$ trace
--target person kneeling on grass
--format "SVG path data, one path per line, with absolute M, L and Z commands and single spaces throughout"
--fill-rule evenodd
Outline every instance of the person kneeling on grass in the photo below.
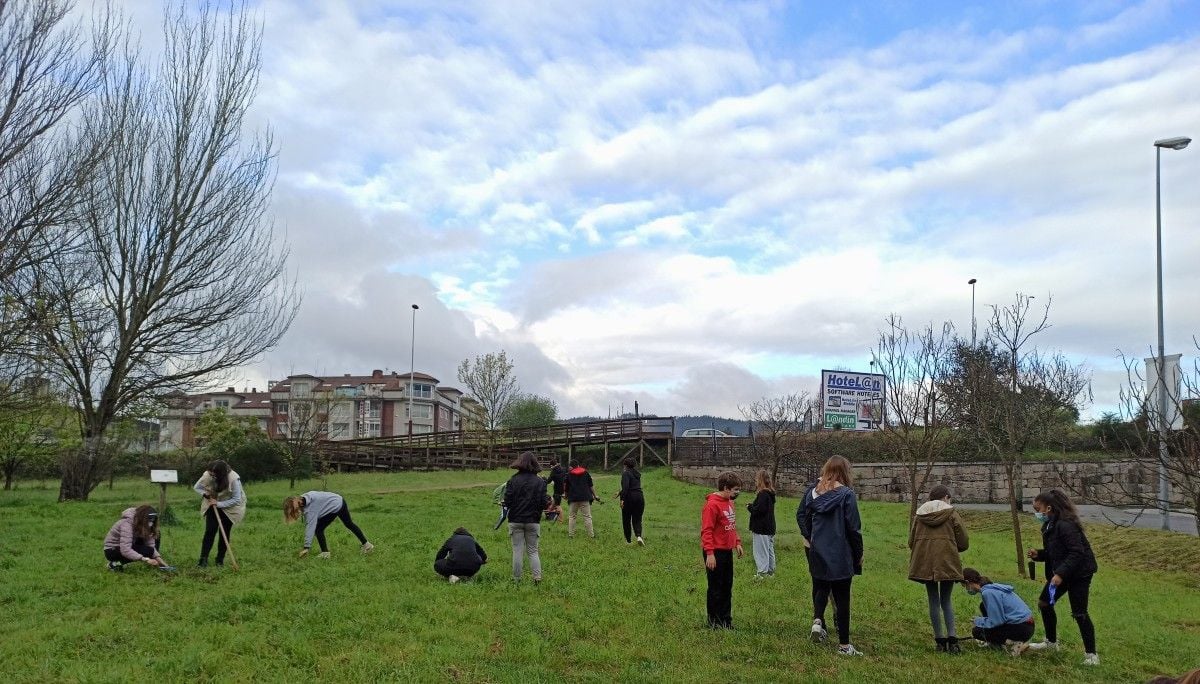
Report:
M 353 522 L 347 504 L 342 496 L 336 493 L 319 491 L 310 491 L 300 496 L 286 497 L 283 505 L 284 521 L 289 524 L 295 522 L 302 514 L 305 519 L 306 529 L 303 547 L 298 556 L 302 558 L 308 555 L 315 534 L 321 550 L 319 556 L 327 560 L 330 556 L 324 532 L 326 527 L 332 523 L 334 519 L 339 519 L 360 541 L 362 554 L 370 553 L 374 547 L 367 539 L 359 527 Z
M 1024 652 L 1027 643 L 1034 633 L 1034 620 L 1032 611 L 1014 591 L 1011 585 L 994 583 L 987 577 L 981 575 L 975 568 L 964 568 L 962 582 L 968 594 L 982 596 L 980 607 L 982 616 L 974 618 L 972 637 L 993 647 L 1009 646 L 1011 655 L 1018 656 Z
M 108 564 L 108 569 L 114 571 L 123 570 L 125 564 L 136 562 L 143 562 L 151 566 L 166 570 L 173 570 L 162 557 L 159 552 L 160 537 L 157 527 L 158 512 L 149 504 L 125 509 L 121 518 L 112 525 L 104 541 L 104 554 Z
M 459 526 L 446 541 L 439 550 L 435 559 L 434 568 L 438 574 L 448 579 L 452 583 L 456 583 L 461 579 L 473 577 L 487 561 L 487 554 L 483 549 L 465 528 Z

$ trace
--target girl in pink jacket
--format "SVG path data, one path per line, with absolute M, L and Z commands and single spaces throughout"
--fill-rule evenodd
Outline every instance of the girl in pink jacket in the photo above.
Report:
M 135 507 L 131 507 L 123 511 L 121 518 L 112 525 L 104 541 L 104 554 L 108 564 L 108 570 L 121 571 L 126 563 L 143 562 L 151 566 L 166 569 L 171 569 L 158 551 L 160 536 L 157 525 L 159 513 L 151 506 L 146 504 Z

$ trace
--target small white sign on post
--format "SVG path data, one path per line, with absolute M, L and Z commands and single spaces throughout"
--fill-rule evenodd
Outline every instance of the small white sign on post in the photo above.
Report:
M 178 470 L 150 470 L 150 478 L 152 483 L 178 483 Z

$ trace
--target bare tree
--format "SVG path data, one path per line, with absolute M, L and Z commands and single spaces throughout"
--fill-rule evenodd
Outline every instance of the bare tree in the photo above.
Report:
M 334 390 L 322 391 L 319 386 L 312 391 L 301 394 L 295 392 L 289 397 L 286 421 L 286 443 L 281 453 L 281 459 L 289 477 L 289 486 L 294 487 L 298 474 L 305 470 L 306 463 L 324 470 L 321 464 L 316 463 L 321 443 L 329 440 L 349 437 L 348 422 L 352 415 L 353 402 L 337 402 L 333 396 Z M 343 424 L 346 420 L 346 428 L 336 427 Z
M 804 428 L 804 416 L 813 407 L 809 392 L 797 392 L 778 397 L 764 397 L 744 407 L 739 406 L 739 410 L 752 430 L 751 447 L 755 460 L 761 467 L 770 468 L 772 481 L 776 481 L 781 464 L 803 453 L 803 442 L 800 434 Z
M 1032 337 L 1048 328 L 1049 300 L 1040 315 L 1030 318 L 1032 297 L 1017 293 L 1013 304 L 1006 307 L 994 307 L 984 341 L 974 346 L 960 340 L 955 348 L 953 366 L 942 387 L 948 404 L 948 416 L 967 433 L 980 450 L 1003 463 L 1013 531 L 1017 572 L 1025 577 L 1024 551 L 1021 534 L 1020 515 L 1024 498 L 1022 464 L 1026 450 L 1046 437 L 1050 428 L 1077 415 L 1081 405 L 1090 400 L 1090 376 L 1083 367 L 1072 363 L 1060 353 L 1045 354 L 1029 344 Z
M 483 421 L 483 425 L 487 432 L 488 462 L 491 467 L 494 451 L 496 432 L 509 408 L 520 392 L 513 364 L 508 358 L 505 351 L 475 356 L 475 360 L 465 359 L 460 363 L 457 373 L 458 380 L 466 386 L 471 395 L 480 405 Z
M 1146 467 L 1135 466 L 1123 477 L 1087 485 L 1086 491 L 1075 491 L 1082 497 L 1101 504 L 1138 506 L 1144 509 L 1157 509 L 1163 506 L 1158 487 L 1159 474 L 1163 472 L 1176 499 L 1186 503 L 1197 523 L 1197 533 L 1200 534 L 1200 408 L 1193 402 L 1200 394 L 1200 364 L 1194 363 L 1191 372 L 1182 373 L 1180 392 L 1168 391 L 1166 448 L 1165 453 L 1159 449 L 1158 427 L 1161 414 L 1155 389 L 1148 388 L 1138 360 L 1122 356 L 1126 371 L 1127 381 L 1120 394 L 1120 417 L 1128 421 L 1128 429 L 1121 430 L 1117 436 L 1118 447 L 1131 457 L 1145 463 Z M 1173 421 L 1178 415 L 1182 421 Z
M 937 333 L 932 323 L 914 333 L 905 327 L 901 315 L 891 314 L 879 336 L 872 358 L 875 366 L 886 378 L 885 398 L 886 410 L 881 426 L 884 438 L 890 442 L 904 467 L 907 476 L 910 520 L 915 516 L 920 494 L 925 491 L 933 465 L 946 451 L 948 424 L 943 415 L 945 402 L 939 403 L 941 386 L 950 370 L 953 350 L 953 327 L 946 322 Z
M 164 22 L 165 48 L 160 68 L 149 74 L 132 46 L 118 68 L 106 69 L 103 86 L 85 118 L 86 134 L 104 142 L 104 156 L 85 188 L 72 228 L 79 233 L 80 249 L 55 253 L 36 267 L 27 308 L 56 373 L 74 393 L 82 419 L 83 449 L 64 461 L 60 500 L 85 499 L 107 470 L 99 447 L 110 424 L 137 404 L 174 390 L 187 391 L 222 380 L 223 374 L 248 363 L 275 345 L 294 317 L 299 300 L 285 271 L 286 248 L 277 247 L 266 212 L 273 180 L 274 150 L 269 133 L 244 142 L 245 115 L 258 85 L 261 31 L 242 10 L 222 14 L 208 5 L 193 17 L 180 8 L 169 10 Z

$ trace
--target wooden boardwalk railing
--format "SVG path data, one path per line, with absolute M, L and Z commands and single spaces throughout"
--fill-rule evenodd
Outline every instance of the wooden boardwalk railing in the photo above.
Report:
M 674 418 L 626 418 L 622 419 L 558 424 L 525 429 L 488 431 L 448 431 L 414 435 L 322 442 L 317 445 L 318 458 L 329 466 L 359 470 L 466 469 L 487 467 L 489 446 L 493 453 L 510 454 L 525 450 L 567 449 L 570 459 L 576 447 L 598 445 L 608 446 L 615 444 L 633 444 L 637 446 L 666 443 L 669 462 L 674 429 Z

